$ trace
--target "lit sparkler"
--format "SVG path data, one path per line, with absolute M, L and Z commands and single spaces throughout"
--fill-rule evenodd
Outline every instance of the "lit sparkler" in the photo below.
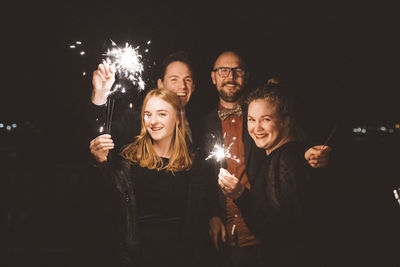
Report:
M 115 67 L 116 72 L 120 78 L 124 78 L 130 81 L 137 86 L 138 90 L 144 90 L 145 84 L 142 78 L 142 74 L 144 69 L 142 61 L 142 56 L 138 53 L 139 47 L 135 48 L 127 42 L 123 48 L 118 46 L 112 40 L 112 48 L 107 50 L 107 52 L 102 55 L 106 56 L 105 62 Z M 111 129 L 111 124 L 115 100 L 116 99 L 108 97 L 107 102 L 106 132 L 106 133 L 110 133 Z M 109 96 L 117 91 L 126 92 L 125 88 L 118 83 L 114 83 L 109 93 Z
M 112 40 L 112 48 L 107 50 L 107 52 L 103 55 L 107 57 L 106 58 L 105 62 L 114 66 L 118 75 L 122 78 L 125 78 L 129 80 L 135 85 L 137 85 L 139 90 L 144 90 L 145 84 L 142 78 L 142 74 L 144 69 L 142 62 L 142 56 L 138 53 L 139 47 L 134 48 L 131 44 L 126 43 L 124 48 L 118 47 Z M 114 90 L 111 90 L 110 95 L 114 92 L 119 89 L 118 86 L 115 86 Z
M 226 148 L 217 143 L 215 144 L 213 149 L 210 153 L 206 160 L 207 160 L 213 157 L 218 163 L 219 161 L 222 168 L 222 160 L 227 159 L 231 159 L 239 163 L 240 160 L 235 156 L 230 154 L 230 149 L 233 144 L 233 142 Z

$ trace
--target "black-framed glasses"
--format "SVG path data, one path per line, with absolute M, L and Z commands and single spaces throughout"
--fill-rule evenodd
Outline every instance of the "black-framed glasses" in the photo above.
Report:
M 212 70 L 213 72 L 217 72 L 218 74 L 221 78 L 225 78 L 228 77 L 231 72 L 238 77 L 242 77 L 245 75 L 246 71 L 244 68 L 240 67 L 236 67 L 232 68 L 228 67 L 219 67 Z

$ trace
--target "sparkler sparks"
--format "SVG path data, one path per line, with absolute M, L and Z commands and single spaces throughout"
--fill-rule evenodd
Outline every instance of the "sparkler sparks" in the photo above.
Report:
M 144 69 L 142 62 L 142 57 L 138 51 L 139 47 L 134 48 L 130 44 L 126 43 L 124 48 L 118 47 L 112 40 L 112 48 L 107 50 L 107 52 L 103 55 L 106 56 L 106 63 L 113 65 L 115 67 L 116 71 L 120 77 L 130 80 L 133 84 L 138 86 L 139 90 L 143 90 L 145 85 L 145 84 L 142 78 L 142 73 Z
M 217 162 L 221 162 L 224 159 L 228 158 L 233 160 L 239 163 L 239 159 L 235 156 L 232 156 L 230 152 L 230 149 L 233 144 L 232 142 L 227 148 L 225 148 L 216 142 L 213 149 L 209 155 L 206 159 L 207 160 L 211 158 L 214 158 Z

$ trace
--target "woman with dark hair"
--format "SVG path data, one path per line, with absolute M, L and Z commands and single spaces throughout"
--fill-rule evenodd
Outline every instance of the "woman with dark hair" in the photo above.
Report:
M 118 261 L 120 266 L 197 266 L 202 259 L 201 250 L 202 238 L 207 237 L 208 221 L 205 206 L 207 202 L 205 192 L 207 177 L 209 173 L 204 161 L 197 160 L 188 148 L 185 136 L 184 112 L 179 99 L 173 92 L 165 89 L 156 89 L 149 92 L 145 98 L 141 113 L 141 130 L 140 135 L 136 137 L 133 143 L 129 144 L 122 150 L 120 158 L 108 160 L 101 165 L 108 179 L 113 185 L 115 193 L 119 199 L 121 211 L 119 249 Z M 104 147 L 104 153 L 108 153 L 111 147 Z
M 249 228 L 265 248 L 265 254 L 261 255 L 260 266 L 306 266 L 310 266 L 303 216 L 305 185 L 308 177 L 307 168 L 307 163 L 304 158 L 304 146 L 299 140 L 300 133 L 297 129 L 293 115 L 293 105 L 281 84 L 277 83 L 269 83 L 265 86 L 257 89 L 248 96 L 248 131 L 256 146 L 265 150 L 267 157 L 257 177 L 248 177 L 252 187 L 248 191 L 237 179 L 225 170 L 221 169 L 219 175 L 219 185 L 226 196 L 231 197 L 238 206 Z

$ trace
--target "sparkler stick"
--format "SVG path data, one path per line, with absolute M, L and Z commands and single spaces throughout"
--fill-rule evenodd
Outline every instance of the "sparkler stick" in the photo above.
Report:
M 336 131 L 337 129 L 338 124 L 335 124 L 328 136 L 323 144 L 323 147 L 322 145 L 321 149 L 326 146 Z
M 116 99 L 112 97 L 108 97 L 107 102 L 107 110 L 106 125 L 106 132 L 107 134 L 111 134 L 111 125 L 113 112 L 115 100 Z

